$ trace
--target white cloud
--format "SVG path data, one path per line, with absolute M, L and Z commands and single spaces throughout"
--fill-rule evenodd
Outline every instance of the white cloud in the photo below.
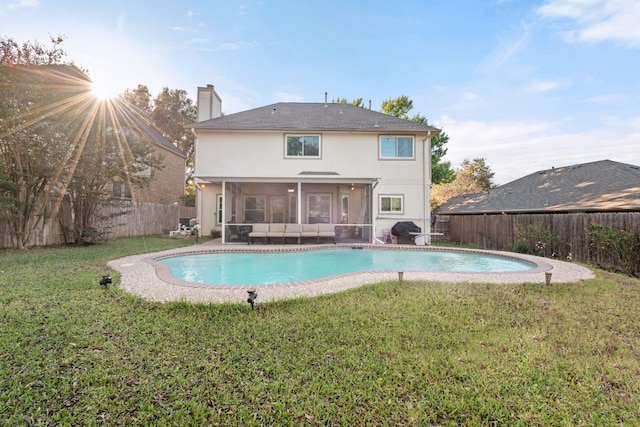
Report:
M 555 81 L 536 81 L 524 88 L 525 92 L 532 93 L 536 93 L 547 92 L 568 87 L 569 86 L 569 82 L 565 80 L 559 80 Z
M 463 100 L 466 101 L 471 102 L 476 101 L 481 99 L 481 96 L 478 94 L 474 92 L 469 91 L 465 91 L 462 95 Z
M 550 19 L 567 19 L 574 22 L 571 27 L 562 31 L 566 42 L 597 42 L 611 40 L 628 47 L 640 48 L 640 2 L 636 0 L 549 0 L 537 10 L 539 14 Z
M 487 57 L 481 67 L 482 70 L 486 72 L 492 72 L 500 68 L 508 61 L 525 47 L 526 44 L 529 37 L 531 26 L 523 21 L 520 26 L 521 32 L 516 37 L 501 41 L 498 45 Z
M 189 39 L 186 43 L 186 45 L 201 44 L 209 43 L 210 41 L 210 39 L 206 38 L 191 38 L 193 39 Z
M 449 136 L 448 151 L 445 160 L 450 161 L 453 167 L 458 167 L 464 159 L 485 158 L 487 165 L 495 172 L 494 183 L 504 184 L 537 171 L 557 167 L 606 159 L 640 165 L 640 152 L 636 149 L 640 138 L 640 116 L 628 119 L 602 118 L 597 129 L 574 130 L 563 128 L 563 122 L 553 124 L 537 121 L 486 122 L 480 121 L 458 121 L 446 116 L 441 118 L 437 126 L 443 126 Z
M 8 10 L 16 10 L 20 8 L 30 7 L 34 7 L 37 8 L 41 5 L 39 0 L 20 0 L 20 1 L 7 3 L 5 7 Z M 1 7 L 0 7 L 1 10 L 3 8 Z
M 235 42 L 223 42 L 214 47 L 199 47 L 198 50 L 203 51 L 211 52 L 230 51 L 240 50 L 246 48 L 252 48 L 254 45 L 248 42 L 237 41 Z M 190 40 L 186 44 L 188 45 L 205 44 L 210 42 L 210 39 L 202 38 L 195 38 Z

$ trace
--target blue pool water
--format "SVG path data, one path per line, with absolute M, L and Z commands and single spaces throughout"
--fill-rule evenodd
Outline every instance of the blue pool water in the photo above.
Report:
M 349 249 L 332 249 L 328 250 L 270 253 L 217 253 L 195 254 L 164 258 L 156 261 L 167 266 L 174 277 L 189 282 L 203 284 L 242 285 L 260 285 L 301 281 L 363 271 L 437 271 L 460 272 L 509 272 L 531 270 L 537 266 L 527 262 L 509 258 L 483 254 L 446 251 L 421 251 Z

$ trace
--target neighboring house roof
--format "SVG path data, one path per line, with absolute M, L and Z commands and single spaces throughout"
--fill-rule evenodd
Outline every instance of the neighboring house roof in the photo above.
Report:
M 417 123 L 349 104 L 337 103 L 286 103 L 282 102 L 269 105 L 204 121 L 188 126 L 195 129 L 230 130 L 285 130 L 327 131 L 342 130 L 348 131 L 399 132 L 430 132 L 434 135 L 438 134 L 440 130 L 429 125 Z
M 542 170 L 493 189 L 488 192 L 455 196 L 437 209 L 437 214 L 461 214 L 547 212 L 603 211 L 640 211 L 640 167 L 608 160 L 594 162 Z
M 147 138 L 158 146 L 179 156 L 186 159 L 186 155 L 163 135 L 157 128 L 140 113 L 136 111 L 133 107 L 125 103 L 123 107 L 118 109 L 118 111 L 122 111 L 126 116 L 127 120 L 131 122 L 133 126 Z

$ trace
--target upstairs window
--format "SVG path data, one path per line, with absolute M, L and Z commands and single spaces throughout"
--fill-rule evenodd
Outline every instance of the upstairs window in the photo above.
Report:
M 380 158 L 385 159 L 414 159 L 414 138 L 410 136 L 382 136 L 380 139 Z
M 286 157 L 307 157 L 320 158 L 320 135 L 286 135 Z

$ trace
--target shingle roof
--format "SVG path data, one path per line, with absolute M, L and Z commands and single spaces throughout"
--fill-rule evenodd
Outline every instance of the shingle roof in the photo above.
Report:
M 149 120 L 145 118 L 143 114 L 139 112 L 132 106 L 123 102 L 120 108 L 116 109 L 119 113 L 124 115 L 129 123 L 130 123 L 148 139 L 157 145 L 186 159 L 186 156 L 183 152 L 164 136 L 160 130 L 156 128 L 154 124 Z M 115 102 L 121 102 L 119 99 Z
M 467 214 L 513 212 L 560 212 L 583 211 L 640 211 L 640 167 L 608 160 L 594 162 L 542 170 L 493 189 L 488 192 L 455 196 L 436 210 L 441 214 Z
M 303 130 L 312 131 L 335 130 L 387 132 L 424 132 L 431 131 L 433 135 L 441 132 L 437 128 L 427 125 L 413 122 L 378 112 L 348 104 L 336 103 L 276 103 L 265 106 L 204 121 L 189 126 L 196 129 L 235 130 Z

